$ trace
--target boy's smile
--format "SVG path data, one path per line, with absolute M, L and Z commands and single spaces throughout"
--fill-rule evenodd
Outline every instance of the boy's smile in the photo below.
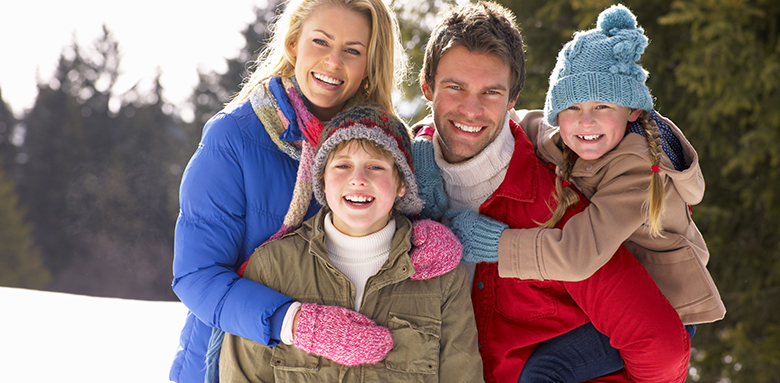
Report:
M 350 236 L 363 236 L 375 233 L 386 226 L 396 198 L 405 195 L 405 187 L 399 187 L 400 181 L 395 172 L 395 161 L 391 158 L 384 158 L 368 152 L 361 145 L 349 144 L 335 153 L 332 159 L 326 164 L 323 177 L 325 194 L 328 205 L 332 212 L 333 225 L 341 232 Z

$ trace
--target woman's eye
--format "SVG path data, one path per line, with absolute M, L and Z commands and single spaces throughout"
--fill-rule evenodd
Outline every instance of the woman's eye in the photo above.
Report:
M 320 45 L 327 46 L 327 42 L 325 40 L 319 39 L 313 39 L 313 42 L 316 44 Z
M 359 50 L 351 48 L 347 48 L 349 49 L 344 50 L 348 53 L 355 55 L 361 55 L 361 52 Z

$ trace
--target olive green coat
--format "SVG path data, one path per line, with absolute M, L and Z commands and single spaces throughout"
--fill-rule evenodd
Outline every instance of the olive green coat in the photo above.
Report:
M 461 264 L 454 271 L 426 280 L 410 280 L 414 270 L 408 253 L 411 247 L 411 221 L 396 213 L 396 231 L 388 258 L 377 274 L 368 279 L 360 312 L 391 330 L 394 346 L 385 359 L 375 364 L 358 366 L 350 368 L 284 344 L 270 347 L 226 333 L 220 360 L 220 380 L 230 382 L 483 382 L 482 364 L 477 345 L 477 334 L 465 269 Z M 300 229 L 280 239 L 260 246 L 249 261 L 243 277 L 254 280 L 300 301 L 352 308 L 355 301 L 355 286 L 330 262 L 322 223 L 328 209 L 322 209 L 316 216 L 306 221 Z

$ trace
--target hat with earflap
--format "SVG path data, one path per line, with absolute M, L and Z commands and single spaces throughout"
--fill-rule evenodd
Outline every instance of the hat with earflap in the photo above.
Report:
M 651 111 L 653 107 L 652 97 L 645 83 L 648 73 L 637 63 L 649 42 L 642 29 L 638 28 L 636 18 L 629 9 L 622 5 L 614 5 L 598 15 L 597 28 L 575 33 L 572 41 L 568 42 L 559 53 L 556 65 L 550 76 L 544 111 L 546 122 L 552 126 L 558 126 L 558 113 L 576 103 L 595 101 L 615 104 L 631 108 Z
M 389 114 L 378 104 L 371 103 L 356 106 L 341 112 L 329 123 L 325 127 L 319 139 L 313 169 L 313 183 L 312 187 L 315 198 L 323 206 L 327 205 L 324 189 L 324 181 L 322 177 L 330 152 L 342 142 L 354 139 L 366 139 L 387 150 L 392 156 L 402 175 L 406 188 L 406 192 L 403 196 L 396 198 L 395 209 L 402 214 L 415 215 L 421 211 L 424 203 L 419 196 L 419 192 L 413 170 L 411 138 L 406 125 L 396 117 Z

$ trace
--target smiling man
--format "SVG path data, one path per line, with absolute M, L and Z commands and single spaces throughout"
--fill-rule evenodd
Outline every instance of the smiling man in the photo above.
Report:
M 676 381 L 685 375 L 690 344 L 678 316 L 639 262 L 622 246 L 599 271 L 576 282 L 557 281 L 538 276 L 545 267 L 517 267 L 516 254 L 528 250 L 506 240 L 504 233 L 537 227 L 551 217 L 550 203 L 554 201 L 556 175 L 537 158 L 533 146 L 520 125 L 510 120 L 509 115 L 522 88 L 525 76 L 523 42 L 513 14 L 505 8 L 492 2 L 481 1 L 452 8 L 434 29 L 429 40 L 420 77 L 421 87 L 433 114 L 433 127 L 422 127 L 421 134 L 432 135 L 432 140 L 414 139 L 415 172 L 427 204 L 422 214 L 435 219 L 442 216 L 463 243 L 463 258 L 472 280 L 472 297 L 486 382 L 516 382 L 532 356 L 536 353 L 538 363 L 548 363 L 548 354 L 556 358 L 543 367 L 559 372 L 554 381 L 586 381 L 620 369 L 624 364 L 636 381 Z M 498 272 L 502 266 L 520 270 L 522 279 L 502 278 Z M 568 208 L 558 226 L 587 205 L 584 196 L 577 205 Z M 612 382 L 628 381 L 628 376 L 620 371 L 609 376 Z M 549 345 L 564 349 L 564 353 L 544 351 L 536 352 Z M 668 372 L 676 374 L 674 379 L 661 375 L 667 372 L 659 367 L 672 366 Z M 575 273 L 577 268 L 571 266 L 566 272 Z

